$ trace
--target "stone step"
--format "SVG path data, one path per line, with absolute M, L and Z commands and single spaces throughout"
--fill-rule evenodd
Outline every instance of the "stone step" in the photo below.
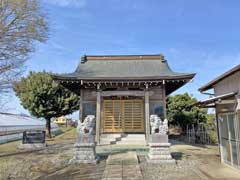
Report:
M 144 139 L 122 139 L 122 140 L 118 142 L 146 142 L 146 140 Z
M 145 134 L 124 134 L 121 136 L 131 138 L 133 137 L 134 138 L 145 138 Z
M 100 138 L 100 143 L 101 145 L 105 145 L 116 144 L 116 139 L 121 138 L 122 134 L 102 134 Z
M 117 142 L 116 143 L 116 144 L 121 145 L 146 145 L 146 142 L 144 141 L 139 142 L 135 141 L 130 142 L 128 141 L 119 141 Z
M 116 141 L 116 138 L 100 138 L 100 140 L 107 141 Z
M 144 143 L 147 141 L 144 139 L 140 139 L 142 140 L 138 139 L 139 140 L 134 139 L 123 139 L 120 141 L 115 141 L 118 143 L 122 142 L 125 143 L 129 142 L 130 143 Z
M 116 143 L 116 141 L 112 141 L 104 140 L 100 140 L 100 144 L 103 145 L 117 144 Z
M 145 134 L 102 134 L 100 138 L 100 144 L 104 145 L 111 144 L 124 144 L 145 145 L 146 143 L 145 138 Z
M 123 135 L 121 134 L 101 134 L 101 138 L 114 138 L 121 137 Z
M 142 138 L 134 139 L 136 138 L 123 138 L 120 140 L 118 141 L 145 141 L 145 137 L 144 139 Z

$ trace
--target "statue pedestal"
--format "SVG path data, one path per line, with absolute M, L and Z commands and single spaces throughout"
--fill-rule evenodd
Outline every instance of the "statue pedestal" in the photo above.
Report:
M 98 158 L 97 158 L 95 149 L 96 145 L 95 141 L 95 137 L 94 135 L 90 135 L 78 134 L 77 141 L 74 146 L 76 151 L 75 152 L 73 159 L 71 159 L 69 163 L 80 164 L 89 164 L 87 163 L 95 164 L 98 162 Z
M 175 160 L 172 158 L 170 150 L 170 143 L 168 143 L 168 135 L 152 134 L 151 136 L 150 134 L 149 143 L 150 149 L 148 154 L 147 157 L 147 162 L 151 163 L 166 164 L 175 164 Z

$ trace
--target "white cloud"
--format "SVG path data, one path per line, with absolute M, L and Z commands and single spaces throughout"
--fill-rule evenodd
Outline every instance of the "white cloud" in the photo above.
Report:
M 80 7 L 84 7 L 86 4 L 86 0 L 43 0 L 44 4 L 45 3 L 51 4 L 63 7 L 70 6 Z

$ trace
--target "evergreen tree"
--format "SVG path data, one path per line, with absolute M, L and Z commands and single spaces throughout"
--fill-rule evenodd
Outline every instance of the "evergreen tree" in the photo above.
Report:
M 38 117 L 42 117 L 46 119 L 46 128 L 48 132 L 49 137 L 51 137 L 51 118 L 69 114 L 75 111 L 79 108 L 79 103 L 78 96 L 72 92 L 55 82 L 53 80 L 50 74 L 45 72 L 32 72 L 25 78 L 23 78 L 18 82 L 14 84 L 14 90 L 16 94 L 19 98 L 23 107 L 29 111 L 31 115 Z
M 207 119 L 207 111 L 198 107 L 192 105 L 197 102 L 197 99 L 192 97 L 187 93 L 183 93 L 185 94 L 178 94 L 174 96 L 169 96 L 167 99 L 167 114 L 170 124 L 176 125 L 180 125 L 183 129 L 184 130 L 188 124 L 194 124 L 201 123 L 205 123 Z

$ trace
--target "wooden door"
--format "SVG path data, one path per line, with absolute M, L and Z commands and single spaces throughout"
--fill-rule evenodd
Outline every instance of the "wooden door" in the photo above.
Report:
M 103 119 L 102 123 L 103 127 L 103 132 L 111 132 L 115 133 L 119 132 L 144 132 L 144 123 L 143 104 L 143 100 L 138 100 L 134 99 L 136 100 L 104 100 L 103 105 Z

